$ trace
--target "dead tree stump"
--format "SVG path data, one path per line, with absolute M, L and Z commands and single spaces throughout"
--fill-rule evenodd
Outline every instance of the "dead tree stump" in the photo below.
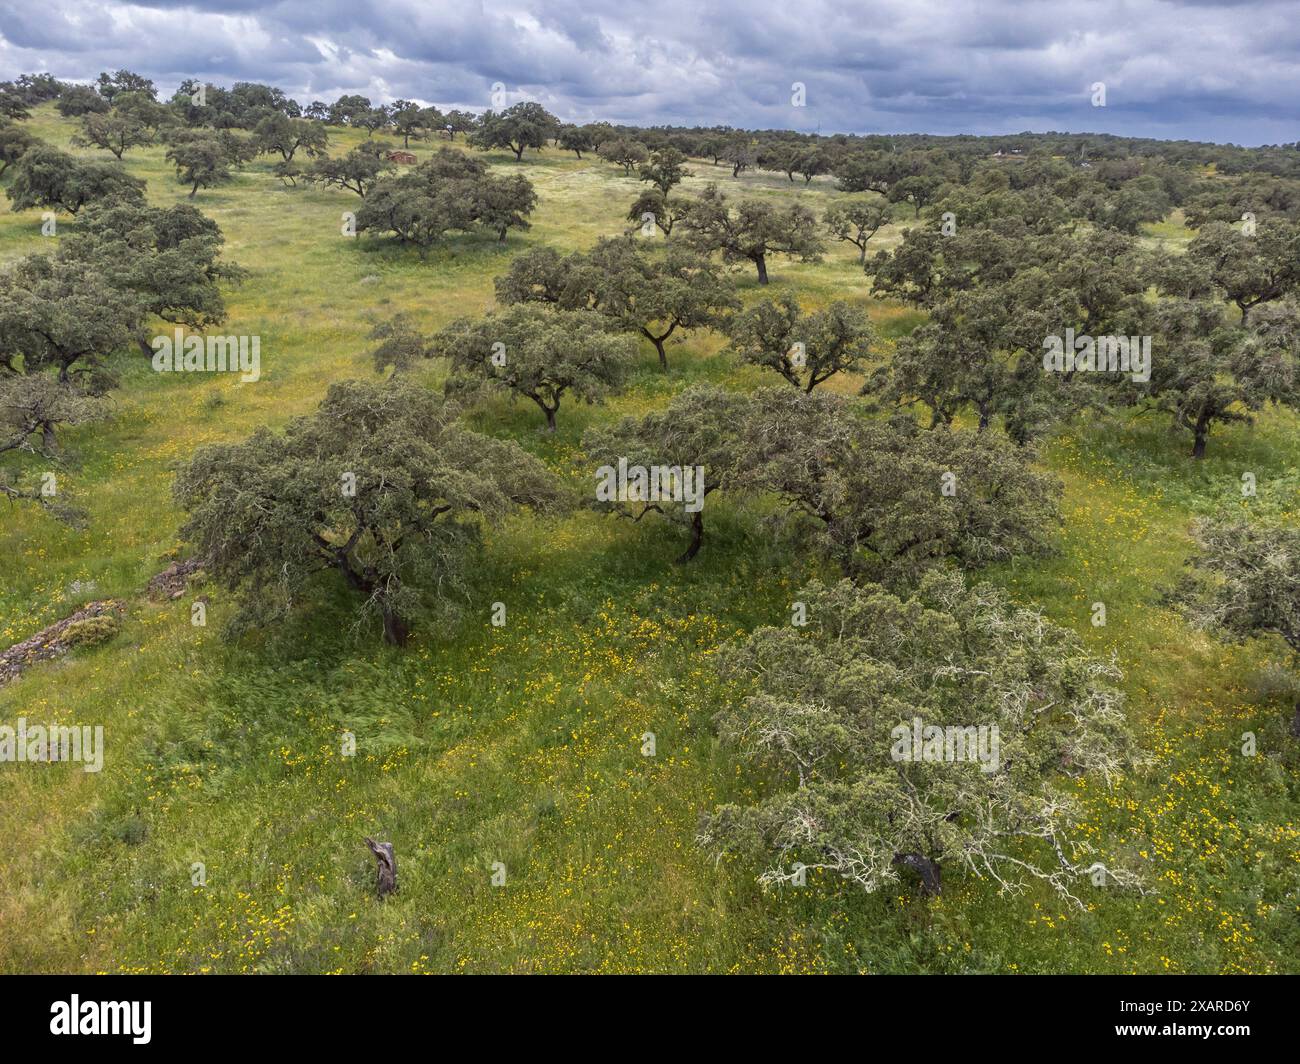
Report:
M 378 862 L 377 871 L 377 897 L 382 900 L 386 895 L 397 892 L 396 869 L 396 864 L 393 846 L 391 843 L 377 843 L 372 839 L 368 837 L 364 840 Z

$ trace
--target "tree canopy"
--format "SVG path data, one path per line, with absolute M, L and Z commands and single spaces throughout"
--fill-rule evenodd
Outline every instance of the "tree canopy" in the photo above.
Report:
M 699 198 L 687 201 L 679 212 L 678 220 L 688 244 L 703 253 L 720 252 L 726 262 L 751 261 L 756 268 L 760 284 L 768 284 L 767 257 L 776 254 L 789 255 L 803 261 L 816 261 L 825 247 L 816 230 L 816 220 L 811 211 L 799 204 L 778 207 L 757 200 L 745 200 L 733 207 L 715 185 L 710 185 Z
M 78 257 L 96 265 L 111 285 L 136 299 L 141 327 L 150 315 L 198 331 L 226 321 L 226 306 L 220 285 L 238 283 L 246 277 L 246 270 L 221 258 L 224 238 L 217 224 L 187 203 L 164 208 L 114 200 L 94 204 L 85 211 L 81 226 L 66 239 L 60 255 Z M 141 349 L 148 351 L 147 339 L 141 335 Z
M 561 123 L 540 104 L 532 101 L 524 101 L 498 112 L 488 111 L 480 119 L 470 138 L 471 144 L 482 149 L 507 148 L 514 153 L 516 160 L 521 160 L 525 149 L 540 149 L 560 131 Z
M 1111 785 L 1135 763 L 1117 668 L 1090 655 L 1076 636 L 986 584 L 969 585 L 959 573 L 933 573 L 912 596 L 897 596 L 878 588 L 812 583 L 796 594 L 807 610 L 807 626 L 761 627 L 726 653 L 722 667 L 744 692 L 717 715 L 720 738 L 773 781 L 758 799 L 721 806 L 703 819 L 699 841 L 713 852 L 738 854 L 767 864 L 759 879 L 769 885 L 796 880 L 806 870 L 826 870 L 874 893 L 899 881 L 904 868 L 917 875 L 925 892 L 940 893 L 944 869 L 956 866 L 1014 893 L 1039 880 L 1082 909 L 1087 881 L 1139 886 L 1133 871 L 1101 859 L 1082 827 L 1083 809 L 1065 781 L 1076 776 Z
M 811 314 L 805 314 L 794 297 L 786 292 L 777 301 L 765 300 L 734 316 L 728 324 L 732 352 L 746 362 L 773 370 L 793 386 L 809 392 L 838 373 L 861 370 L 871 357 L 875 333 L 865 312 L 859 307 L 843 301 L 836 301 Z
M 635 352 L 634 341 L 611 331 L 608 321 L 593 311 L 559 309 L 547 306 L 519 305 L 476 319 L 457 319 L 435 336 L 435 353 L 450 360 L 452 372 L 447 384 L 449 394 L 464 395 L 487 391 L 527 398 L 543 412 L 548 433 L 556 430 L 556 415 L 565 396 L 591 405 L 622 389 Z
M 556 504 L 561 493 L 541 463 L 514 443 L 493 439 L 465 428 L 442 398 L 412 384 L 350 381 L 332 384 L 316 413 L 293 420 L 281 435 L 262 428 L 243 443 L 202 447 L 175 479 L 175 499 L 189 514 L 181 534 L 205 558 L 209 573 L 240 596 L 236 630 L 281 619 L 307 600 L 317 574 L 334 573 L 361 601 L 359 617 L 378 616 L 388 643 L 405 644 L 419 615 L 451 613 L 466 586 L 468 562 L 483 525 L 497 522 L 521 507 L 543 510 Z
M 868 421 L 842 396 L 784 388 L 760 388 L 741 443 L 740 481 L 746 489 L 770 492 L 785 502 L 792 516 L 808 523 L 799 530 L 800 541 L 820 546 L 851 575 L 899 586 L 914 580 L 924 570 L 949 560 L 968 568 L 1050 551 L 1058 520 L 1059 481 L 1032 468 L 1026 452 L 991 434 L 923 431 L 908 417 Z
M 116 198 L 142 202 L 145 183 L 129 175 L 120 164 L 77 159 L 48 144 L 40 143 L 27 150 L 13 166 L 13 179 L 6 192 L 15 211 L 38 207 L 46 207 L 76 215 L 88 203 L 108 198 Z
M 393 234 L 401 244 L 414 244 L 422 254 L 452 231 L 469 232 L 481 227 L 493 233 L 503 242 L 510 228 L 529 228 L 527 217 L 536 205 L 536 194 L 530 182 L 520 174 L 502 178 L 490 174 L 482 160 L 445 147 L 409 172 L 372 182 L 356 215 L 357 233 L 368 231 Z
M 551 249 L 537 248 L 514 259 L 507 273 L 496 280 L 497 299 L 505 305 L 527 302 L 549 303 L 566 310 L 595 310 L 621 329 L 641 335 L 654 345 L 662 368 L 668 369 L 666 343 L 675 333 L 703 327 L 719 327 L 725 315 L 740 306 L 728 283 L 710 262 L 682 246 L 671 244 L 661 252 L 648 250 L 631 237 L 601 239 L 591 251 L 562 257 Z
M 678 563 L 690 562 L 698 553 L 704 541 L 704 507 L 709 495 L 731 483 L 737 472 L 744 423 L 750 412 L 749 400 L 728 390 L 698 384 L 675 396 L 663 411 L 654 411 L 639 418 L 625 418 L 613 427 L 592 429 L 583 435 L 583 448 L 594 466 L 614 469 L 621 460 L 630 466 L 671 471 L 676 484 L 682 484 L 689 470 L 699 470 L 699 480 L 690 485 L 696 497 L 688 497 L 684 488 L 676 492 L 677 498 L 655 497 L 595 500 L 597 508 L 614 512 L 638 522 L 652 512 L 689 529 L 689 542 Z

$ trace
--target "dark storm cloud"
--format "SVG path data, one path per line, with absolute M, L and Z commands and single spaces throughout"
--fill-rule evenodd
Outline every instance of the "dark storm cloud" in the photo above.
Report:
M 413 0 L 198 0 L 194 2 L 50 0 L 38 5 L 0 0 L 0 76 L 47 69 L 64 78 L 90 79 L 100 70 L 127 67 L 152 76 L 168 92 L 186 76 L 224 83 L 250 79 L 277 84 L 304 101 L 359 91 L 379 101 L 403 97 L 446 106 L 486 108 L 495 82 L 505 84 L 509 100 L 538 99 L 565 119 L 855 131 L 994 132 L 1059 129 L 1260 143 L 1300 139 L 1300 31 L 1292 0 L 1246 0 L 1230 3 L 1106 0 L 1087 4 L 988 0 L 940 3 L 927 0 L 822 1 L 770 4 L 668 0 L 633 6 L 625 0 L 507 0 L 501 3 Z M 1092 107 L 1090 86 L 1106 85 L 1106 107 Z M 806 107 L 791 106 L 793 83 L 806 85 Z

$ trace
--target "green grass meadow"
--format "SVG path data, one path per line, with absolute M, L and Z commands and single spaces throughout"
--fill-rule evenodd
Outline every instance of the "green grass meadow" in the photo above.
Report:
M 217 221 L 249 280 L 228 292 L 228 333 L 261 335 L 262 380 L 155 373 L 139 352 L 122 352 L 112 419 L 63 438 L 78 460 L 58 482 L 90 514 L 83 530 L 62 526 L 35 508 L 0 507 L 0 650 L 97 598 L 123 599 L 127 621 L 112 643 L 39 666 L 0 690 L 0 722 L 103 724 L 108 748 L 101 774 L 73 765 L 0 765 L 0 972 L 1300 972 L 1300 758 L 1284 732 L 1293 698 L 1280 641 L 1228 646 L 1190 629 L 1157 602 L 1190 551 L 1189 521 L 1221 505 L 1241 505 L 1241 473 L 1254 472 L 1263 498 L 1295 486 L 1300 420 L 1283 412 L 1215 432 L 1205 462 L 1189 460 L 1190 439 L 1154 415 L 1070 424 L 1041 448 L 1040 460 L 1066 483 L 1057 555 L 986 574 L 1123 666 L 1134 724 L 1153 766 L 1110 790 L 1081 786 L 1089 838 L 1103 857 L 1123 857 L 1143 869 L 1151 894 L 1092 889 L 1081 912 L 1039 885 L 1013 896 L 955 866 L 935 899 L 905 880 L 894 892 L 869 895 L 833 877 L 810 875 L 806 887 L 763 891 L 751 865 L 714 859 L 694 843 L 700 811 L 762 792 L 764 784 L 715 741 L 710 720 L 729 693 L 713 674 L 717 648 L 760 625 L 786 622 L 798 586 L 821 569 L 814 555 L 776 536 L 756 511 L 711 501 L 706 546 L 688 567 L 671 563 L 685 545 L 670 526 L 591 515 L 518 519 L 488 534 L 458 619 L 396 651 L 352 623 L 352 600 L 328 579 L 288 624 L 233 642 L 222 636 L 231 601 L 213 586 L 163 604 L 144 595 L 146 581 L 179 555 L 171 477 L 194 450 L 313 410 L 332 381 L 373 375 L 366 335 L 375 322 L 403 310 L 426 330 L 493 307 L 492 280 L 526 246 L 578 250 L 624 230 L 640 182 L 598 159 L 552 150 L 487 156 L 503 172 L 523 170 L 539 193 L 532 228 L 507 239 L 461 237 L 423 258 L 379 240 L 344 238 L 341 217 L 360 201 L 341 191 L 281 187 L 266 157 L 191 202 Z M 578 443 L 585 427 L 665 405 L 676 392 L 703 380 L 748 391 L 765 378 L 724 358 L 720 336 L 701 331 L 670 347 L 666 376 L 647 341 L 629 390 L 603 407 L 562 406 L 557 435 L 546 437 L 532 404 L 490 403 L 473 414 L 475 428 L 519 442 L 576 485 L 591 477 Z M 772 260 L 770 295 L 793 290 L 802 302 L 860 301 L 890 341 L 922 320 L 914 310 L 873 298 L 852 245 L 838 244 L 817 265 Z M 686 194 L 715 179 L 733 194 L 803 202 L 820 214 L 841 195 L 828 178 L 793 185 L 780 174 L 742 175 L 694 160 Z M 158 205 L 187 200 L 160 148 L 130 151 L 124 160 Z M 39 211 L 0 212 L 0 261 L 48 248 Z M 366 835 L 395 844 L 400 893 L 379 903 Z M 45 105 L 29 121 L 31 132 L 67 150 L 76 125 Z M 1176 250 L 1189 236 L 1177 217 L 1148 229 L 1147 240 Z M 871 247 L 890 247 L 912 215 L 905 207 Z M 365 134 L 331 129 L 331 152 L 345 152 Z M 208 626 L 190 625 L 191 601 L 209 594 Z M 735 273 L 742 299 L 760 295 L 752 268 Z M 1241 755 L 1244 732 L 1257 735 L 1258 757 Z M 345 731 L 357 735 L 357 756 L 340 755 Z M 491 626 L 492 603 L 506 603 L 507 624 Z M 1106 627 L 1090 623 L 1096 601 L 1106 603 Z M 656 756 L 641 755 L 643 733 L 655 733 Z

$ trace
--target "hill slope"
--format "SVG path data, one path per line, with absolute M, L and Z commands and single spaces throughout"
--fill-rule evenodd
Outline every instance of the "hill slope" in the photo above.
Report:
M 66 479 L 90 514 L 80 532 L 23 509 L 0 510 L 0 649 L 25 638 L 93 598 L 129 600 L 124 631 L 106 646 L 35 668 L 0 690 L 0 720 L 103 724 L 108 744 L 102 774 L 70 766 L 0 766 L 0 970 L 223 972 L 280 971 L 1298 971 L 1300 848 L 1296 756 L 1283 757 L 1286 701 L 1257 680 L 1281 648 L 1261 643 L 1230 649 L 1192 632 L 1155 602 L 1187 554 L 1190 517 L 1236 495 L 1245 469 L 1264 483 L 1294 467 L 1300 427 L 1289 414 L 1218 432 L 1208 460 L 1190 464 L 1183 441 L 1146 418 L 1073 426 L 1044 449 L 1044 460 L 1066 483 L 1061 553 L 1045 563 L 990 574 L 1122 665 L 1139 735 L 1158 767 L 1110 793 L 1085 793 L 1097 846 L 1143 860 L 1157 893 L 1143 898 L 1096 892 L 1086 913 L 1067 912 L 1047 891 L 1000 898 L 991 883 L 955 873 L 937 900 L 908 888 L 883 898 L 813 875 L 805 888 L 764 894 L 749 867 L 714 862 L 693 843 L 698 812 L 760 788 L 714 741 L 709 722 L 724 694 L 712 672 L 712 653 L 732 635 L 786 619 L 790 598 L 814 564 L 774 542 L 755 517 L 718 506 L 709 543 L 690 567 L 671 564 L 681 547 L 666 528 L 584 516 L 511 524 L 489 538 L 459 622 L 392 652 L 371 632 L 350 632 L 347 601 L 329 589 L 292 625 L 232 644 L 220 634 L 229 603 L 214 589 L 206 628 L 190 625 L 190 596 L 159 604 L 140 592 L 178 547 L 170 484 L 175 465 L 207 441 L 234 440 L 314 408 L 331 381 L 372 375 L 366 335 L 374 321 L 403 309 L 427 329 L 492 306 L 492 279 L 526 245 L 579 249 L 621 231 L 639 183 L 606 164 L 549 149 L 516 164 L 507 152 L 488 157 L 502 172 L 525 171 L 540 196 L 532 230 L 507 240 L 459 239 L 427 257 L 340 235 L 341 216 L 358 202 L 345 192 L 282 188 L 263 161 L 191 201 L 222 226 L 228 256 L 252 272 L 229 296 L 231 333 L 261 335 L 262 381 L 154 374 L 139 354 L 124 354 L 112 422 L 68 435 L 82 462 Z M 702 379 L 748 390 L 761 378 L 719 356 L 720 338 L 702 332 L 670 350 L 673 370 L 663 376 L 648 343 L 629 392 L 605 407 L 565 409 L 555 438 L 541 436 L 535 411 L 499 402 L 475 417 L 476 428 L 515 439 L 574 481 L 588 476 L 577 443 L 585 426 L 657 406 Z M 773 294 L 792 289 L 805 303 L 859 299 L 888 336 L 916 324 L 914 312 L 872 299 L 851 247 L 841 244 L 816 266 L 773 262 Z M 826 178 L 805 186 L 692 161 L 688 193 L 715 179 L 748 194 L 824 207 L 841 195 Z M 156 147 L 125 156 L 155 204 L 181 202 L 186 196 Z M 0 213 L 0 258 L 44 248 L 38 212 Z M 377 904 L 366 835 L 394 842 L 401 893 Z M 44 106 L 28 128 L 66 150 L 75 126 Z M 335 154 L 362 139 L 360 132 L 331 130 Z M 1179 242 L 1187 231 L 1166 222 L 1147 237 Z M 1244 731 L 1258 734 L 1261 758 L 1239 755 Z M 887 248 L 911 213 L 905 209 L 878 240 Z M 1105 600 L 1109 625 L 1092 628 L 1090 605 Z M 357 757 L 340 756 L 344 731 L 358 735 Z M 504 628 L 488 622 L 495 601 L 508 605 Z M 657 756 L 640 755 L 643 732 L 656 733 Z M 740 271 L 741 297 L 754 298 L 755 278 Z

